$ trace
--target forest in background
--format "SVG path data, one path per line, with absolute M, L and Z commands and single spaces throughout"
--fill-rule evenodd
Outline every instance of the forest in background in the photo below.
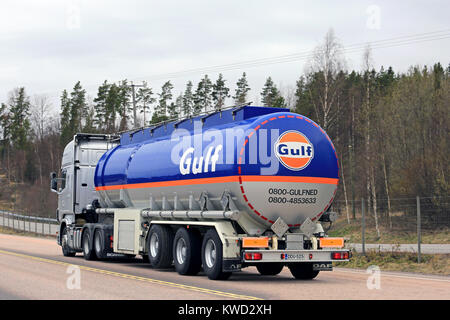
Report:
M 261 106 L 286 107 L 315 121 L 328 133 L 336 148 L 340 164 L 340 180 L 337 199 L 348 202 L 363 198 L 368 199 L 373 213 L 377 213 L 377 199 L 384 199 L 421 196 L 432 197 L 436 204 L 450 194 L 449 166 L 450 64 L 437 62 L 431 66 L 411 66 L 407 72 L 397 72 L 391 67 L 374 70 L 369 46 L 364 52 L 362 70 L 347 70 L 340 44 L 331 30 L 315 49 L 307 66 L 292 91 L 277 87 L 272 78 L 268 77 L 261 92 Z M 49 217 L 55 217 L 56 195 L 49 190 L 49 173 L 59 170 L 63 148 L 76 132 L 109 133 L 140 127 L 165 120 L 194 115 L 204 111 L 219 110 L 231 99 L 238 105 L 248 102 L 249 85 L 244 71 L 232 93 L 221 73 L 214 82 L 207 74 L 196 85 L 188 80 L 183 93 L 174 98 L 172 85 L 169 80 L 157 91 L 145 82 L 137 85 L 125 80 L 114 83 L 105 82 L 99 85 L 96 97 L 90 100 L 79 80 L 70 91 L 64 90 L 60 97 L 60 114 L 52 117 L 49 98 L 44 95 L 29 97 L 24 87 L 12 89 L 7 100 L 0 104 L 0 209 L 7 209 Z

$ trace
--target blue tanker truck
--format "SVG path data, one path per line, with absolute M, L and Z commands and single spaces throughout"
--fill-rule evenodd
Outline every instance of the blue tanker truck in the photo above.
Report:
M 60 224 L 57 240 L 64 256 L 72 256 L 81 251 L 87 260 L 106 259 L 113 254 L 140 256 L 155 269 L 173 267 L 181 275 L 195 275 L 201 270 L 212 280 L 222 280 L 248 266 L 255 266 L 261 275 L 277 275 L 286 265 L 295 279 L 313 279 L 322 271 L 331 271 L 333 261 L 348 261 L 351 252 L 344 248 L 344 239 L 327 237 L 321 223 L 331 224 L 337 215 L 329 210 L 338 188 L 338 159 L 332 141 L 320 126 L 306 117 L 291 112 L 287 109 L 249 106 L 239 106 L 115 134 L 77 134 L 64 150 L 60 175 L 51 173 L 51 190 L 58 194 L 57 218 Z

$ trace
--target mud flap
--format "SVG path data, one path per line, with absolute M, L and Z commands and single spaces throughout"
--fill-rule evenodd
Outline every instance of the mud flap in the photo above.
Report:
M 223 272 L 231 272 L 240 271 L 242 266 L 242 263 L 240 259 L 228 259 L 224 258 L 223 260 L 222 269 Z

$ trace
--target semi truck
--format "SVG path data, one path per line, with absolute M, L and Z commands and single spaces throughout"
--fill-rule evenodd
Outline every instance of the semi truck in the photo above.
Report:
M 332 271 L 334 261 L 349 261 L 351 253 L 345 246 L 343 238 L 328 237 L 324 228 L 336 220 L 336 214 L 330 210 L 338 186 L 339 166 L 337 155 L 332 142 L 324 130 L 312 120 L 283 108 L 260 107 L 245 105 L 161 123 L 115 134 L 76 134 L 64 149 L 60 174 L 51 173 L 51 190 L 58 195 L 57 219 L 59 223 L 57 242 L 62 248 L 63 256 L 74 256 L 81 252 L 87 260 L 106 260 L 115 255 L 139 256 L 154 269 L 174 268 L 180 275 L 195 275 L 202 271 L 211 280 L 226 280 L 231 274 L 253 265 L 261 275 L 278 275 L 286 266 L 295 279 L 313 279 L 322 271 Z

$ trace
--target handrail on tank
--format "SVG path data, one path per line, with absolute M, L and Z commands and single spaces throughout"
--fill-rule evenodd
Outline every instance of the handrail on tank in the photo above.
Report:
M 136 133 L 145 129 L 149 129 L 150 128 L 154 129 L 163 125 L 166 125 L 173 122 L 177 122 L 177 124 L 194 117 L 198 117 L 205 116 L 207 117 L 220 112 L 226 111 L 231 109 L 236 108 L 235 112 L 243 108 L 243 107 L 251 105 L 252 101 L 244 103 L 235 105 L 223 108 L 217 110 L 205 111 L 194 115 L 190 115 L 185 117 L 179 118 L 174 118 L 162 121 L 148 126 L 144 126 L 137 128 L 129 129 L 117 132 L 117 135 L 121 135 L 125 133 L 130 133 L 130 135 L 134 135 Z

